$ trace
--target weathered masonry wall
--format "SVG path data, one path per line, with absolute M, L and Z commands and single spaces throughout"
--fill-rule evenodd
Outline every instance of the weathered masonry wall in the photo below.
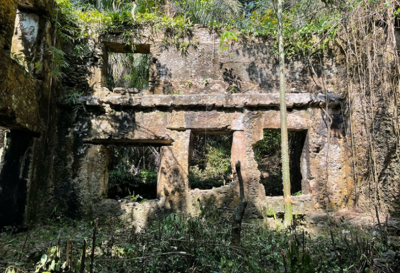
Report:
M 260 182 L 260 176 L 254 156 L 253 146 L 263 138 L 263 130 L 280 128 L 279 101 L 279 94 L 151 95 L 121 95 L 102 89 L 91 96 L 80 97 L 77 102 L 86 105 L 86 111 L 80 111 L 74 124 L 69 130 L 80 143 L 74 148 L 80 152 L 65 156 L 78 160 L 81 167 L 74 180 L 75 196 L 81 211 L 103 217 L 118 212 L 121 218 L 140 227 L 146 225 L 147 221 L 169 212 L 177 212 L 187 215 L 197 215 L 200 211 L 199 201 L 204 205 L 209 198 L 214 206 L 227 213 L 232 211 L 238 201 L 238 185 L 235 178 L 231 184 L 211 190 L 201 190 L 191 188 L 188 177 L 190 151 L 194 134 L 233 134 L 231 163 L 241 160 L 246 196 L 250 203 L 247 213 L 247 218 L 263 218 L 266 214 L 283 213 L 282 197 L 267 197 L 264 188 Z M 324 95 L 305 93 L 303 94 L 287 94 L 288 116 L 288 129 L 292 131 L 306 131 L 306 141 L 302 153 L 301 165 L 303 180 L 303 196 L 292 196 L 294 213 L 303 214 L 320 211 L 341 209 L 345 207 L 352 193 L 347 177 L 342 135 L 341 102 L 339 96 L 329 95 L 329 114 L 336 118 L 331 130 L 330 160 L 335 163 L 329 165 L 330 181 L 326 183 L 326 144 L 327 132 L 325 111 L 321 109 L 326 104 Z M 161 146 L 161 164 L 158 175 L 157 199 L 142 203 L 101 199 L 101 192 L 107 192 L 107 148 L 109 144 L 130 145 L 152 144 Z M 90 162 L 91 167 L 87 167 L 86 162 Z
M 93 52 L 98 60 L 91 61 L 89 83 L 92 91 L 107 86 L 107 66 L 110 53 L 141 53 L 150 55 L 149 88 L 143 90 L 115 88 L 114 92 L 119 92 L 151 94 L 181 94 L 272 93 L 279 91 L 278 62 L 273 52 L 271 41 L 265 38 L 239 38 L 238 42 L 231 44 L 228 50 L 221 52 L 219 34 L 211 33 L 208 28 L 195 27 L 185 39 L 188 44 L 187 50 L 179 50 L 167 33 L 154 32 L 149 28 L 138 27 L 134 29 L 124 29 L 100 36 L 98 40 L 89 42 Z M 319 92 L 322 87 L 314 83 L 323 80 L 328 91 L 338 93 L 342 91 L 342 83 L 337 78 L 344 70 L 336 65 L 336 58 L 328 58 L 324 64 L 324 75 L 320 72 L 321 67 L 315 66 L 316 72 L 312 72 L 305 61 L 294 59 L 288 61 L 286 73 L 287 87 L 288 92 L 297 93 Z
M 194 134 L 233 134 L 231 163 L 241 160 L 246 187 L 246 195 L 250 202 L 247 212 L 247 218 L 261 218 L 283 213 L 282 197 L 268 197 L 260 181 L 260 176 L 254 156 L 253 146 L 263 138 L 263 130 L 280 130 L 277 62 L 266 39 L 241 39 L 226 52 L 218 53 L 219 42 L 217 34 L 211 34 L 207 28 L 194 28 L 191 37 L 192 42 L 187 51 L 182 52 L 173 45 L 166 46 L 164 33 L 153 33 L 147 29 L 138 28 L 105 35 L 88 43 L 92 51 L 84 54 L 90 65 L 84 69 L 78 64 L 69 68 L 70 78 L 76 79 L 78 71 L 87 72 L 79 77 L 79 81 L 86 77 L 87 85 L 72 82 L 71 89 L 83 91 L 84 95 L 75 99 L 73 115 L 68 95 L 58 103 L 62 110 L 58 126 L 61 146 L 55 179 L 60 187 L 55 193 L 63 209 L 74 215 L 86 215 L 103 218 L 115 215 L 140 227 L 145 226 L 149 220 L 167 213 L 176 212 L 188 215 L 198 215 L 200 209 L 199 202 L 204 203 L 210 198 L 214 206 L 228 213 L 235 207 L 238 201 L 238 192 L 236 177 L 231 184 L 211 190 L 191 189 L 188 178 L 190 153 Z M 347 206 L 353 193 L 352 181 L 345 155 L 343 121 L 340 96 L 329 94 L 329 114 L 334 120 L 329 131 L 330 139 L 329 156 L 327 151 L 328 119 L 324 110 L 326 98 L 325 94 L 311 93 L 319 90 L 308 67 L 299 60 L 290 60 L 287 73 L 288 88 L 292 93 L 287 95 L 288 117 L 289 130 L 305 132 L 306 138 L 301 154 L 302 195 L 293 197 L 293 206 L 295 214 L 307 214 L 311 212 L 342 209 Z M 157 199 L 142 203 L 104 199 L 108 189 L 108 174 L 109 156 L 108 145 L 124 145 L 129 146 L 152 145 L 161 146 L 161 162 L 158 174 Z M 112 53 L 133 53 L 150 54 L 149 75 L 149 89 L 127 88 L 107 89 L 107 77 L 108 55 Z M 337 92 L 341 86 L 337 84 L 338 69 L 331 59 L 326 66 L 326 86 L 328 90 Z M 327 165 L 327 154 L 331 163 Z
M 22 1 L 12 0 L 10 1 L 1 1 L 0 6 L 0 149 L 0 227 L 15 225 L 22 226 L 41 217 L 39 212 L 46 212 L 48 196 L 51 191 L 52 170 L 54 145 L 56 141 L 55 129 L 57 113 L 58 81 L 50 78 L 53 68 L 52 59 L 49 53 L 50 46 L 59 46 L 52 41 L 55 41 L 53 23 L 50 18 L 54 17 L 54 2 L 50 0 L 26 0 Z M 35 64 L 41 64 L 34 68 Z
M 183 50 L 167 34 L 138 26 L 88 38 L 80 53 L 75 52 L 71 41 L 64 41 L 54 36 L 54 3 L 50 0 L 25 0 L 0 3 L 0 182 L 0 225 L 24 225 L 54 211 L 71 218 L 117 216 L 140 229 L 152 219 L 173 212 L 189 215 L 198 215 L 201 203 L 211 200 L 211 204 L 226 213 L 231 212 L 238 202 L 238 188 L 235 175 L 228 185 L 208 190 L 195 189 L 189 183 L 188 172 L 194 136 L 200 134 L 232 134 L 231 163 L 241 160 L 249 204 L 246 217 L 252 220 L 283 213 L 282 197 L 270 197 L 260 182 L 260 176 L 254 156 L 254 145 L 263 138 L 263 130 L 279 130 L 278 63 L 268 39 L 241 37 L 224 52 L 220 52 L 218 34 L 210 33 L 209 29 L 195 26 L 187 35 L 188 47 Z M 351 208 L 357 198 L 362 204 L 368 204 L 355 185 L 363 182 L 369 171 L 358 163 L 368 156 L 368 141 L 358 142 L 356 164 L 352 164 L 351 133 L 364 135 L 362 104 L 354 99 L 351 124 L 347 98 L 336 94 L 346 94 L 344 59 L 339 51 L 332 47 L 328 56 L 323 56 L 310 70 L 310 60 L 305 61 L 300 58 L 288 58 L 286 64 L 288 120 L 289 130 L 303 132 L 306 139 L 297 165 L 302 175 L 301 187 L 302 195 L 292 197 L 294 214 L 302 214 Z M 134 146 L 152 145 L 161 147 L 161 160 L 158 174 L 157 199 L 141 203 L 106 199 L 109 181 L 110 152 L 109 145 Z M 149 87 L 144 89 L 130 88 L 107 89 L 107 72 L 110 53 L 133 53 L 149 54 Z M 380 192 L 382 201 L 391 213 L 399 212 L 397 199 L 398 191 L 396 161 L 391 159 L 389 168 L 380 168 L 382 180 Z M 383 114 L 378 163 L 383 166 L 388 162 L 396 145 L 389 125 L 391 113 Z M 48 49 L 53 46 L 62 49 L 68 57 L 69 67 L 64 69 L 65 77 L 60 81 L 52 77 L 53 63 Z M 10 58 L 11 54 L 23 56 L 22 63 Z M 12 209 L 5 209 L 5 202 L 12 205 Z M 328 129 L 330 117 L 333 122 Z

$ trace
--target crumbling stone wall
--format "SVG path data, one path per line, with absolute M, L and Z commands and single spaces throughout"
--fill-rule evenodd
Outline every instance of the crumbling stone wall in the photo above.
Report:
M 7 225 L 24 225 L 40 217 L 40 212 L 46 213 L 48 209 L 47 204 L 51 190 L 53 155 L 56 139 L 55 123 L 57 115 L 57 108 L 56 103 L 58 96 L 58 83 L 51 75 L 53 63 L 48 51 L 54 40 L 54 27 L 50 18 L 54 18 L 54 1 L 25 0 L 23 1 L 1 1 L 0 6 L 1 27 L 0 36 L 0 127 L 11 131 L 7 134 L 7 146 L 3 148 L 2 168 L 0 170 L 0 184 L 2 189 L 0 193 L 0 220 L 0 227 Z M 39 69 L 32 69 L 33 65 L 29 66 L 28 62 L 41 64 Z
M 11 40 L 13 35 L 14 25 L 15 18 L 16 14 L 18 0 L 12 0 L 8 1 L 2 1 L 0 4 L 0 48 L 1 50 L 6 49 L 10 49 L 11 47 Z
M 168 45 L 168 34 L 154 32 L 150 29 L 140 28 L 121 30 L 120 32 L 107 34 L 100 37 L 99 42 L 95 47 L 95 52 L 100 52 L 101 57 L 98 62 L 91 65 L 93 74 L 91 82 L 94 88 L 107 87 L 107 70 L 108 52 L 128 53 L 133 52 L 131 47 L 125 44 L 134 45 L 135 53 L 150 54 L 150 68 L 149 89 L 139 91 L 145 94 L 200 94 L 233 93 L 273 93 L 279 91 L 278 62 L 273 52 L 273 46 L 268 38 L 251 38 L 245 37 L 239 38 L 238 42 L 232 44 L 229 49 L 222 52 L 219 46 L 219 34 L 211 33 L 209 29 L 198 27 L 194 28 L 190 37 L 191 45 L 187 51 L 177 50 L 175 45 Z M 310 92 L 318 92 L 321 87 L 315 85 L 315 80 L 320 81 L 322 77 L 321 73 L 315 78 L 306 62 L 293 58 L 288 64 L 286 78 L 288 91 L 293 93 Z M 342 87 L 336 76 L 342 71 L 335 66 L 335 60 L 332 58 L 327 61 L 324 69 L 325 77 L 325 87 L 331 92 L 338 92 Z M 138 92 L 138 90 L 121 90 L 117 87 L 116 92 Z M 126 33 L 131 33 L 127 37 Z
M 253 147 L 263 136 L 263 130 L 280 130 L 278 63 L 267 38 L 252 38 L 242 37 L 226 51 L 219 53 L 219 36 L 205 28 L 193 27 L 189 50 L 181 51 L 174 45 L 166 45 L 167 35 L 144 28 L 116 30 L 95 39 L 88 38 L 81 52 L 75 52 L 72 42 L 57 39 L 51 19 L 55 17 L 55 6 L 52 0 L 25 0 L 0 4 L 0 18 L 2 27 L 0 36 L 0 127 L 10 129 L 10 135 L 25 136 L 27 145 L 24 153 L 18 153 L 15 145 L 3 153 L 3 157 L 14 155 L 14 159 L 25 163 L 16 165 L 15 174 L 19 168 L 25 175 L 19 181 L 26 193 L 22 198 L 23 209 L 19 208 L 19 223 L 37 218 L 56 207 L 61 213 L 70 217 L 96 217 L 105 218 L 111 215 L 132 223 L 139 229 L 155 218 L 173 212 L 189 215 L 198 215 L 200 211 L 199 201 L 204 204 L 211 199 L 211 205 L 229 214 L 238 202 L 238 187 L 235 175 L 231 184 L 214 189 L 206 190 L 192 189 L 188 180 L 189 161 L 193 134 L 233 134 L 231 163 L 241 160 L 246 194 L 249 203 L 246 218 L 259 218 L 283 213 L 282 197 L 267 197 L 255 162 Z M 366 138 L 351 145 L 349 134 L 349 113 L 346 108 L 347 102 L 337 95 L 346 93 L 343 77 L 345 68 L 338 52 L 332 51 L 333 56 L 322 56 L 323 67 L 315 67 L 317 73 L 311 72 L 309 62 L 291 57 L 287 61 L 287 97 L 289 130 L 302 131 L 307 135 L 301 153 L 302 195 L 292 197 L 294 213 L 301 214 L 346 208 L 354 206 L 356 193 L 367 189 L 357 187 L 354 178 L 361 182 L 363 174 L 372 175 L 365 164 L 352 165 L 353 145 L 357 146 L 357 159 L 360 163 L 368 155 Z M 142 203 L 107 199 L 109 152 L 107 145 L 161 145 L 161 162 L 158 174 L 157 199 Z M 377 157 L 379 175 L 385 183 L 380 186 L 380 196 L 392 213 L 399 211 L 397 200 L 397 159 L 393 153 L 396 141 L 389 123 L 395 112 L 393 107 L 388 110 L 379 108 L 380 123 Z M 106 82 L 109 52 L 125 53 L 136 52 L 150 55 L 149 88 L 140 90 L 133 88 L 117 88 L 108 91 Z M 62 47 L 68 56 L 70 66 L 63 71 L 66 75 L 61 84 L 51 77 L 52 61 L 47 53 L 50 46 Z M 362 105 L 356 98 L 352 105 L 353 134 L 364 134 Z M 31 69 L 30 73 L 10 57 L 10 49 L 15 53 L 23 53 L 29 61 L 42 63 L 40 69 Z M 329 95 L 328 103 L 319 85 L 322 80 Z M 369 204 L 362 195 L 358 204 Z M 71 101 L 71 93 L 78 95 L 77 100 Z M 5 161 L 0 176 L 9 175 L 14 172 L 3 173 Z M 329 118 L 324 110 L 327 102 Z M 25 27 L 26 20 L 33 29 Z M 12 137 L 8 141 L 16 143 L 16 139 Z M 330 117 L 333 122 L 328 129 Z
M 167 48 L 163 42 L 166 37 L 161 33 L 156 34 L 140 28 L 132 30 L 128 41 L 123 36 L 125 31 L 104 35 L 96 40 L 88 40 L 88 46 L 80 57 L 71 50 L 71 65 L 66 72 L 68 76 L 64 81 L 64 95 L 71 90 L 82 94 L 72 104 L 67 95 L 58 102 L 61 112 L 57 127 L 60 146 L 57 151 L 58 164 L 55 168 L 55 198 L 60 204 L 59 208 L 74 216 L 84 216 L 105 218 L 116 215 L 139 228 L 145 226 L 150 220 L 168 213 L 175 212 L 187 215 L 197 215 L 200 211 L 199 201 L 203 204 L 210 198 L 212 205 L 228 214 L 238 203 L 238 189 L 236 179 L 229 185 L 211 190 L 190 189 L 188 175 L 190 154 L 193 136 L 199 132 L 233 134 L 231 164 L 241 159 L 246 193 L 249 203 L 247 218 L 259 218 L 276 213 L 283 213 L 283 198 L 266 196 L 254 156 L 253 145 L 262 139 L 264 129 L 280 129 L 277 62 L 266 39 L 241 39 L 226 52 L 218 53 L 219 42 L 218 35 L 209 33 L 207 28 L 193 28 L 193 41 L 199 41 L 184 54 L 173 46 Z M 335 120 L 328 131 L 328 120 L 324 109 L 326 95 L 310 94 L 319 90 L 307 65 L 298 60 L 289 60 L 287 75 L 289 90 L 294 93 L 287 96 L 289 130 L 306 131 L 306 138 L 301 157 L 302 190 L 304 194 L 292 197 L 294 213 L 300 214 L 345 208 L 352 194 L 352 182 L 344 147 L 343 122 L 340 96 L 329 95 L 329 114 Z M 142 203 L 104 199 L 108 188 L 107 155 L 107 144 L 128 145 L 161 145 L 161 162 L 158 176 L 157 199 Z M 150 66 L 149 89 L 122 88 L 107 90 L 107 65 L 109 52 L 125 53 L 134 52 L 128 44 L 134 44 L 135 53 L 150 54 Z M 326 87 L 331 91 L 340 92 L 342 88 L 336 76 L 340 70 L 332 60 L 325 67 L 327 76 Z M 327 144 L 328 132 L 330 136 L 329 154 Z M 72 45 L 65 45 L 68 52 Z
M 123 220 L 134 223 L 138 227 L 144 226 L 149 220 L 169 212 L 177 212 L 186 215 L 197 215 L 200 211 L 199 201 L 204 205 L 209 198 L 214 206 L 227 214 L 231 212 L 239 200 L 237 179 L 230 184 L 213 190 L 191 189 L 188 177 L 192 135 L 200 132 L 233 134 L 231 162 L 241 161 L 246 194 L 249 204 L 247 211 L 247 218 L 262 218 L 267 214 L 283 212 L 282 198 L 268 198 L 260 181 L 260 176 L 254 156 L 253 146 L 263 138 L 263 129 L 280 129 L 279 100 L 278 94 L 153 95 L 137 95 L 112 93 L 103 88 L 89 96 L 80 97 L 76 103 L 85 105 L 86 111 L 82 110 L 77 113 L 75 124 L 71 123 L 70 131 L 78 144 L 74 153 L 70 155 L 71 161 L 80 161 L 79 166 L 93 160 L 91 164 L 99 166 L 95 169 L 83 168 L 75 175 L 87 177 L 95 176 L 97 181 L 106 181 L 108 173 L 101 171 L 107 163 L 99 151 L 98 157 L 94 159 L 92 152 L 86 152 L 87 146 L 92 151 L 98 150 L 111 144 L 129 145 L 142 144 L 161 144 L 161 162 L 158 176 L 157 199 L 141 204 L 135 202 L 106 200 L 94 201 L 88 197 L 85 184 L 81 182 L 74 184 L 81 207 L 80 211 L 91 211 L 95 215 L 104 217 L 106 211 L 117 211 Z M 303 94 L 287 94 L 287 103 L 290 110 L 288 114 L 288 130 L 307 131 L 307 142 L 302 154 L 302 173 L 307 194 L 293 197 L 295 214 L 304 214 L 317 211 L 334 210 L 345 208 L 350 194 L 345 164 L 342 133 L 340 119 L 331 127 L 331 140 L 329 160 L 336 163 L 327 166 L 331 177 L 326 183 L 327 124 L 324 112 L 320 107 L 326 103 L 324 95 L 305 93 Z M 329 95 L 330 115 L 341 115 L 340 107 L 341 103 L 340 96 Z M 96 187 L 108 187 L 103 182 Z M 67 106 L 65 100 L 61 105 Z

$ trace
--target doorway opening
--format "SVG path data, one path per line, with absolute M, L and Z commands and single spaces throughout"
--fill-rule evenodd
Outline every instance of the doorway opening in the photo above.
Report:
M 258 164 L 258 168 L 261 174 L 260 183 L 263 184 L 266 192 L 266 196 L 283 196 L 283 188 L 281 156 L 281 133 L 277 130 L 264 130 L 264 135 L 263 139 L 255 144 L 254 149 L 255 158 Z M 302 190 L 302 181 L 303 179 L 301 169 L 301 161 L 304 145 L 306 139 L 307 131 L 289 131 L 289 157 L 290 173 L 291 195 L 300 195 L 305 193 Z
M 28 187 L 31 171 L 32 151 L 32 147 L 34 143 L 34 133 L 26 131 L 14 130 L 1 130 L 0 131 L 0 227 L 11 226 L 21 226 L 24 222 L 26 205 L 27 199 Z

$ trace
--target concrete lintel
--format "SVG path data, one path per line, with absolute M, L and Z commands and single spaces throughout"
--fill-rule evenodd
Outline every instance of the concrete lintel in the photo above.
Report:
M 157 146 L 167 146 L 172 144 L 174 140 L 170 139 L 87 139 L 83 142 L 90 144 L 106 145 L 127 146 L 144 146 L 148 145 Z
M 150 45 L 148 44 L 135 44 L 134 46 L 122 43 L 115 42 L 109 41 L 111 42 L 104 42 L 104 43 L 107 48 L 107 52 L 118 53 L 138 53 L 149 54 L 150 52 Z
M 77 99 L 75 103 L 83 103 L 87 105 L 95 105 L 106 104 L 126 106 L 139 106 L 147 108 L 158 107 L 205 107 L 228 108 L 254 107 L 269 108 L 275 108 L 279 107 L 279 94 L 275 93 L 251 94 L 216 94 L 204 95 L 200 94 L 190 95 L 121 95 L 109 92 L 103 91 L 101 92 L 96 92 L 95 96 L 82 96 Z M 304 93 L 291 93 L 286 95 L 287 108 L 292 108 L 317 107 L 325 106 L 326 99 L 324 94 Z M 334 94 L 329 94 L 329 107 L 337 107 L 341 102 L 341 96 Z M 65 105 L 68 101 L 64 98 L 60 103 Z

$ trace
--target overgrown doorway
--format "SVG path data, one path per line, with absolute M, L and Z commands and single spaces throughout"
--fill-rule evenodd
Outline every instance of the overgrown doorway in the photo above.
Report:
M 152 146 L 141 146 L 135 147 L 110 145 L 109 148 L 111 152 L 111 158 L 109 166 L 109 182 L 108 197 L 114 199 L 126 199 L 132 201 L 144 201 L 158 198 L 157 197 L 157 175 L 160 162 L 160 147 Z
M 281 133 L 277 130 L 265 130 L 263 139 L 255 144 L 254 149 L 255 158 L 258 164 L 258 168 L 261 174 L 260 181 L 264 186 L 266 192 L 266 196 L 282 196 L 283 194 L 282 174 L 281 153 Z M 301 159 L 306 138 L 307 131 L 289 131 L 289 147 L 291 194 L 294 195 L 299 195 L 303 194 L 302 187 Z
M 189 177 L 190 187 L 193 189 L 197 188 L 200 189 L 210 189 L 230 184 L 232 171 L 231 170 L 231 157 L 232 135 L 215 135 L 195 134 L 192 135 L 191 154 L 189 173 Z

